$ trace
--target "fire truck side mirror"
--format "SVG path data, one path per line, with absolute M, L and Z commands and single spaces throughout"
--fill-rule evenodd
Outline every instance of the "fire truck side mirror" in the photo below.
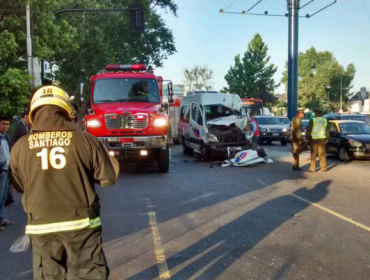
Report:
M 168 100 L 169 104 L 173 104 L 174 103 L 173 96 L 173 89 L 172 82 L 169 82 L 167 86 L 168 90 Z

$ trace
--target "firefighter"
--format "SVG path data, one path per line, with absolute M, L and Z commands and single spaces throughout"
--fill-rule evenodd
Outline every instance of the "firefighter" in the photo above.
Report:
M 33 271 L 35 280 L 48 279 L 66 279 L 67 269 L 67 262 L 74 279 L 108 279 L 109 271 L 102 246 L 99 198 L 94 189 L 94 182 L 104 187 L 114 184 L 118 177 L 119 166 L 116 160 L 109 155 L 105 147 L 98 139 L 91 135 L 77 130 L 75 119 L 76 112 L 67 94 L 60 88 L 53 86 L 44 86 L 36 91 L 31 101 L 29 117 L 32 127 L 30 134 L 23 137 L 16 143 L 12 150 L 10 163 L 14 180 L 14 187 L 23 194 L 22 202 L 28 218 L 26 229 L 26 234 L 30 236 L 33 252 Z
M 302 170 L 299 166 L 299 155 L 306 150 L 307 150 L 307 144 L 302 138 L 302 122 L 301 120 L 304 116 L 304 110 L 300 108 L 297 112 L 296 118 L 295 116 L 292 121 L 290 135 L 293 148 L 292 152 L 293 158 L 293 165 L 292 170 L 294 171 L 298 171 Z
M 316 156 L 318 155 L 320 163 L 320 167 L 322 172 L 327 172 L 326 155 L 326 144 L 328 141 L 330 134 L 330 127 L 327 120 L 322 117 L 322 109 L 314 109 L 315 116 L 310 120 L 306 129 L 306 137 L 310 140 L 311 160 L 311 164 L 309 172 L 315 172 L 316 168 Z

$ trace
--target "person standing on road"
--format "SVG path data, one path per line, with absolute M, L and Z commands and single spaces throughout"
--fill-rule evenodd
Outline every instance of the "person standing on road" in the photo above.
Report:
M 16 124 L 15 129 L 13 136 L 13 140 L 12 138 L 13 144 L 14 144 L 23 136 L 28 134 L 30 129 L 29 115 L 30 114 L 26 111 L 21 114 L 21 120 Z
M 7 138 L 7 133 L 9 129 L 10 123 L 10 119 L 6 116 L 0 116 L 0 231 L 3 231 L 5 229 L 4 226 L 9 226 L 13 224 L 13 222 L 4 219 L 4 213 L 3 213 L 5 202 L 7 198 L 9 181 L 9 169 L 10 149 Z
M 251 130 L 251 134 L 253 137 L 252 139 L 254 143 L 257 143 L 258 142 L 259 134 L 258 125 L 256 121 L 253 117 L 254 117 L 254 113 L 251 113 L 250 117 L 252 132 Z
M 330 133 L 330 127 L 327 120 L 322 117 L 322 109 L 314 109 L 315 117 L 310 120 L 306 129 L 306 137 L 310 140 L 311 160 L 311 164 L 309 172 L 315 172 L 316 168 L 316 156 L 318 155 L 320 163 L 320 167 L 322 172 L 327 172 L 326 155 L 326 144 L 328 141 Z
M 24 193 L 22 201 L 28 218 L 26 229 L 26 234 L 30 236 L 33 250 L 33 271 L 35 280 L 48 279 L 66 279 L 67 269 L 67 262 L 74 279 L 108 279 L 109 271 L 102 246 L 99 198 L 93 185 L 97 183 L 104 187 L 114 184 L 118 177 L 119 171 L 119 166 L 116 160 L 109 155 L 104 145 L 94 136 L 77 130 L 76 113 L 66 93 L 60 88 L 53 86 L 44 86 L 36 91 L 31 101 L 29 118 L 33 126 L 30 134 L 19 139 L 12 149 L 10 164 L 16 190 Z
M 295 116 L 292 121 L 290 135 L 293 148 L 292 152 L 293 158 L 293 165 L 292 169 L 293 171 L 297 171 L 302 170 L 299 166 L 299 155 L 306 150 L 307 150 L 307 144 L 302 138 L 302 121 L 301 121 L 304 116 L 304 112 L 303 109 L 299 109 L 297 112 L 296 118 Z

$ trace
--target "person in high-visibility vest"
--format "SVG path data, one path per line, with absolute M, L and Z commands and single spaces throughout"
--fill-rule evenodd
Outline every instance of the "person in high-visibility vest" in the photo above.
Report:
M 99 198 L 93 185 L 97 183 L 104 187 L 114 184 L 118 177 L 119 171 L 119 164 L 108 152 L 105 146 L 94 136 L 77 130 L 76 111 L 67 94 L 60 88 L 53 86 L 43 86 L 36 91 L 31 101 L 29 117 L 33 125 L 30 134 L 19 139 L 12 149 L 10 164 L 14 180 L 13 185 L 18 191 L 23 193 L 22 203 L 28 218 L 26 229 L 26 234 L 30 237 L 33 250 L 33 266 L 34 280 L 49 279 L 66 279 L 67 271 L 67 264 L 74 279 L 108 279 L 109 271 L 102 246 Z
M 327 172 L 326 155 L 326 143 L 328 142 L 330 134 L 330 127 L 328 123 L 327 119 L 323 118 L 321 109 L 314 109 L 315 117 L 310 120 L 306 129 L 306 137 L 310 140 L 311 160 L 311 164 L 309 172 L 316 172 L 316 156 L 318 155 L 320 163 L 320 167 L 322 172 Z
M 301 120 L 304 116 L 304 110 L 302 109 L 298 109 L 296 117 L 294 117 L 292 121 L 290 135 L 293 148 L 292 152 L 293 158 L 293 165 L 292 170 L 294 171 L 298 171 L 302 170 L 299 166 L 299 155 L 303 152 L 307 150 L 307 144 L 302 138 L 302 122 Z

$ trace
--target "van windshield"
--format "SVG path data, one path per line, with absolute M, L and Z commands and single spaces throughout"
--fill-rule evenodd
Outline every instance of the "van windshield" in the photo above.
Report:
M 234 110 L 230 108 L 220 104 L 216 105 L 205 105 L 204 107 L 205 117 L 206 121 L 208 121 L 216 119 L 221 117 L 225 117 L 229 116 L 236 115 L 237 112 Z
M 143 102 L 160 103 L 160 99 L 158 85 L 157 81 L 153 79 L 127 78 L 114 78 L 112 79 L 98 79 L 95 84 L 94 88 L 93 103 L 97 104 L 100 103 L 123 102 Z

